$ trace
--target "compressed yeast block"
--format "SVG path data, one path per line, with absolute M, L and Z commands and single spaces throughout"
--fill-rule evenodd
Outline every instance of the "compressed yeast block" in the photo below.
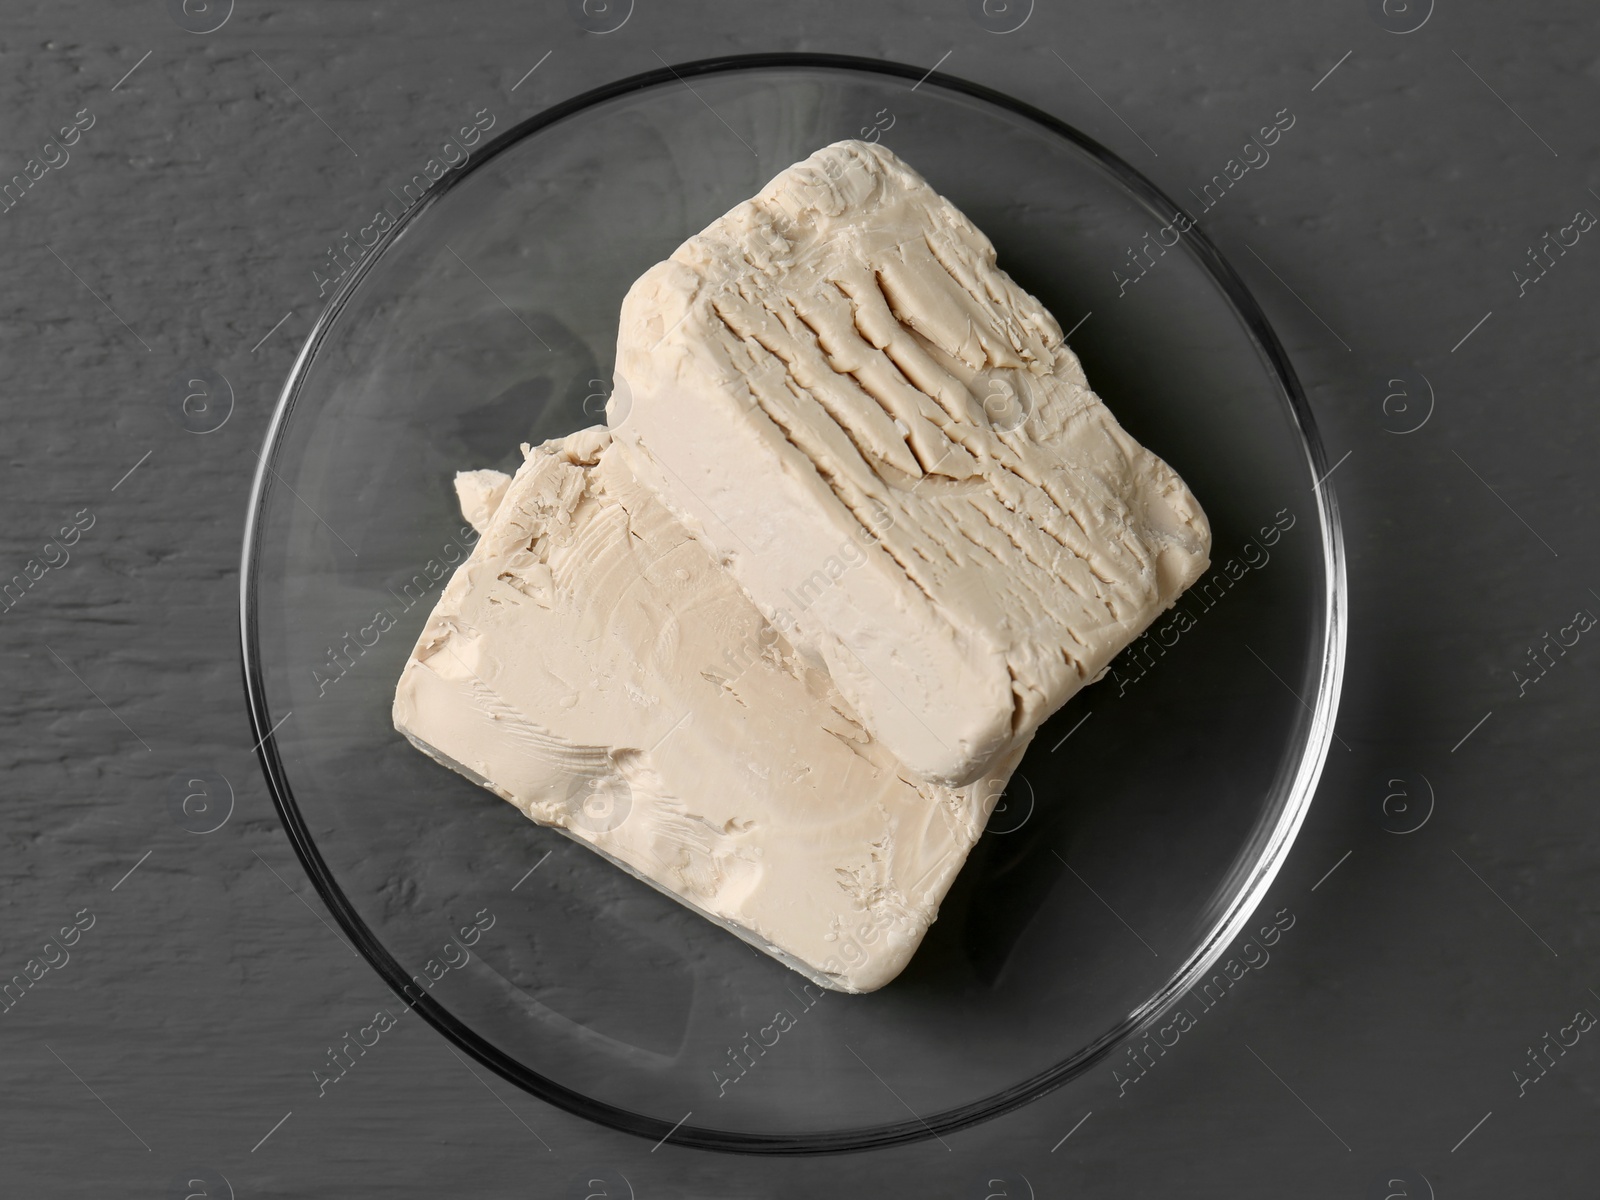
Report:
M 604 427 L 535 447 L 507 484 L 478 472 L 460 480 L 460 497 L 479 517 L 497 499 L 472 553 L 445 587 L 399 680 L 393 711 L 395 725 L 418 748 L 515 805 L 531 819 L 565 833 L 823 986 L 852 993 L 873 990 L 894 978 L 915 951 L 1021 754 L 1021 747 L 976 783 L 957 790 L 919 780 L 864 729 L 825 672 L 803 658 L 766 620 L 709 553 L 629 471 Z
M 632 470 L 721 561 L 769 621 L 809 660 L 825 667 L 852 710 L 878 741 L 920 777 L 958 786 L 990 772 L 1181 595 L 1209 567 L 1210 527 L 1195 497 L 1168 465 L 1129 436 L 1091 389 L 1055 318 L 997 267 L 994 246 L 967 218 L 884 146 L 849 140 L 820 149 L 689 240 L 635 283 L 623 303 L 608 423 Z

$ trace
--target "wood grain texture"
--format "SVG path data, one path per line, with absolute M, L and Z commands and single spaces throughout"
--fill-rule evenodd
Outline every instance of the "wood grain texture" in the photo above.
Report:
M 1600 240 L 1582 239 L 1521 294 L 1512 272 L 1580 207 L 1600 212 L 1593 109 L 1600 43 L 1584 0 L 1446 3 L 1414 34 L 1389 33 L 1357 1 L 1292 11 L 1257 0 L 1042 5 L 1015 34 L 989 33 L 959 0 L 788 5 L 646 0 L 616 33 L 587 34 L 560 3 L 240 3 L 225 26 L 205 36 L 181 30 L 161 4 L 0 5 L 0 179 L 8 179 L 84 109 L 95 123 L 0 219 L 0 359 L 6 366 L 0 577 L 18 572 L 84 509 L 94 523 L 1 617 L 0 977 L 9 978 L 84 909 L 95 923 L 0 1019 L 6 1194 L 163 1196 L 172 1180 L 219 1171 L 242 1197 L 448 1195 L 583 1197 L 620 1171 L 642 1198 L 945 1195 L 1358 1196 L 1392 1169 L 1423 1171 L 1440 1194 L 1562 1195 L 1600 1164 L 1594 1131 L 1600 1048 L 1583 1041 L 1520 1098 L 1512 1069 L 1600 990 L 1600 917 L 1592 887 L 1600 845 L 1592 801 L 1600 646 L 1581 643 L 1524 696 L 1511 672 L 1577 608 L 1600 608 L 1593 479 Z M 358 225 L 466 114 L 486 105 L 508 123 L 593 86 L 674 61 L 763 49 L 810 49 L 927 63 L 1009 92 L 1099 136 L 1177 197 L 1201 188 L 1281 109 L 1298 125 L 1201 220 L 1263 302 L 1302 373 L 1329 447 L 1350 550 L 1353 635 L 1339 733 L 1316 805 L 1269 902 L 1299 917 L 1272 964 L 1123 1097 L 1105 1070 L 1008 1117 L 938 1142 L 838 1160 L 764 1161 L 651 1148 L 554 1111 L 456 1058 L 442 1038 L 410 1016 L 324 1098 L 311 1080 L 329 1045 L 394 998 L 333 934 L 278 825 L 253 758 L 237 659 L 237 564 L 249 481 L 279 387 L 321 304 L 314 274 L 334 238 Z M 186 833 L 166 811 L 168 781 L 204 767 L 231 780 L 237 808 L 215 834 Z M 226 375 L 236 398 L 227 424 L 199 437 L 175 420 L 179 381 L 204 368 Z M 1382 408 L 1391 377 L 1424 373 L 1438 398 L 1428 425 L 1404 435 Z M 1383 798 L 1424 774 L 1438 793 L 1430 824 L 1404 837 L 1383 827 Z

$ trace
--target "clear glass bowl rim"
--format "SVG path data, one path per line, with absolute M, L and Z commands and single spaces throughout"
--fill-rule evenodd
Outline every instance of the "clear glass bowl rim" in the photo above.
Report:
M 460 1050 L 519 1088 L 551 1104 L 602 1125 L 649 1140 L 714 1151 L 771 1155 L 831 1154 L 901 1145 L 958 1131 L 1026 1105 L 1088 1071 L 1129 1038 L 1154 1024 L 1217 961 L 1257 908 L 1284 863 L 1311 803 L 1331 741 L 1343 674 L 1347 634 L 1346 563 L 1336 498 L 1325 481 L 1314 488 L 1326 579 L 1323 644 L 1306 740 L 1284 807 L 1266 838 L 1261 856 L 1205 937 L 1166 984 L 1093 1043 L 1016 1085 L 974 1102 L 908 1121 L 862 1128 L 790 1134 L 755 1133 L 668 1122 L 593 1098 L 537 1073 L 477 1034 L 429 995 L 410 1001 L 404 989 L 411 979 L 364 922 L 331 874 L 295 801 L 273 733 L 260 660 L 255 582 L 261 535 L 259 516 L 273 473 L 271 467 L 310 365 L 343 309 L 377 261 L 459 182 L 527 135 L 605 101 L 654 86 L 704 75 L 775 68 L 819 68 L 900 77 L 981 100 L 1038 125 L 1091 156 L 1161 222 L 1182 210 L 1149 179 L 1103 145 L 1050 114 L 978 83 L 896 62 L 852 56 L 802 52 L 723 56 L 664 67 L 606 84 L 544 110 L 505 131 L 461 169 L 448 174 L 390 229 L 334 295 L 308 336 L 281 391 L 253 481 L 244 531 L 240 579 L 240 630 L 243 679 L 258 759 L 289 840 L 318 893 L 350 940 L 393 991 Z M 1184 234 L 1190 249 L 1237 313 L 1284 393 L 1314 480 L 1327 472 L 1326 454 L 1307 400 L 1282 343 L 1243 281 L 1197 224 Z

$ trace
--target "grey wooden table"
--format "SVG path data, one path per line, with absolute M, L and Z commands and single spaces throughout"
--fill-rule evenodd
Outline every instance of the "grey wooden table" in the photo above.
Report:
M 1585 1 L 1341 0 L 1292 8 L 1248 0 L 1040 3 L 1014 31 L 1030 1 L 883 3 L 644 0 L 610 33 L 566 3 L 9 2 L 0 16 L 0 253 L 6 461 L 0 534 L 3 794 L 0 947 L 0 1174 L 4 1195 L 573 1196 L 703 1197 L 898 1196 L 1594 1196 L 1600 1094 L 1600 981 L 1595 696 L 1600 640 L 1575 613 L 1600 610 L 1596 531 L 1595 307 L 1600 287 L 1600 199 L 1600 31 Z M 283 836 L 254 761 L 237 665 L 237 562 L 248 485 L 277 391 L 318 310 L 328 251 L 431 153 L 434 136 L 486 108 L 510 123 L 593 86 L 679 60 L 769 49 L 830 51 L 925 64 L 1017 95 L 1102 139 L 1176 196 L 1204 186 L 1259 126 L 1288 109 L 1294 129 L 1204 220 L 1264 304 L 1301 371 L 1330 450 L 1351 559 L 1352 637 L 1339 735 L 1308 822 L 1268 902 L 1297 916 L 1267 964 L 1125 1096 L 1103 1071 L 999 1121 L 891 1152 L 780 1162 L 650 1146 L 558 1112 L 465 1065 L 419 1020 L 402 1025 L 327 1097 L 309 1082 L 332 1040 L 391 999 L 372 970 L 342 947 Z M 169 785 L 200 770 L 224 775 L 236 796 L 228 824 L 198 836 L 172 817 Z M 235 401 L 226 424 L 200 435 L 183 425 L 184 381 L 208 370 L 227 376 Z

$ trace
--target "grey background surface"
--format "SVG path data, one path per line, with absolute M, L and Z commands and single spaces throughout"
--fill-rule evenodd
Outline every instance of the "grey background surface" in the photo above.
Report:
M 0 178 L 9 178 L 76 114 L 92 126 L 0 219 L 0 323 L 6 416 L 0 575 L 21 571 L 63 524 L 92 522 L 61 563 L 0 614 L 4 784 L 0 844 L 0 978 L 22 972 L 63 925 L 94 923 L 0 1018 L 0 1151 L 7 1194 L 165 1196 L 174 1180 L 212 1178 L 206 1194 L 249 1196 L 528 1195 L 669 1197 L 928 1196 L 1594 1196 L 1600 1160 L 1600 1029 L 1581 1034 L 1573 1015 L 1600 1011 L 1595 719 L 1600 630 L 1556 646 L 1580 609 L 1600 613 L 1593 482 L 1600 231 L 1579 234 L 1530 285 L 1529 250 L 1600 207 L 1600 29 L 1584 0 L 1511 6 L 1453 0 L 1421 5 L 1123 2 L 1040 3 L 1016 32 L 991 33 L 962 0 L 875 4 L 644 0 L 614 33 L 588 33 L 563 3 L 264 3 L 242 0 L 214 33 L 186 32 L 162 2 L 7 4 L 0 16 Z M 1222 170 L 1252 132 L 1287 107 L 1297 126 L 1204 220 L 1272 317 L 1302 375 L 1329 449 L 1350 552 L 1352 635 L 1338 735 L 1314 808 L 1267 904 L 1297 917 L 1270 960 L 1123 1095 L 1106 1067 L 1003 1120 L 891 1152 L 773 1162 L 651 1146 L 559 1113 L 464 1063 L 420 1020 L 404 1023 L 324 1098 L 310 1080 L 330 1044 L 393 998 L 339 942 L 282 834 L 253 757 L 237 665 L 237 558 L 249 483 L 278 388 L 321 306 L 313 270 L 442 136 L 485 105 L 508 124 L 601 83 L 685 59 L 768 49 L 833 51 L 923 64 L 1009 92 L 1099 137 L 1178 198 Z M 168 781 L 204 768 L 226 775 L 237 797 L 227 825 L 197 837 L 170 817 Z M 229 378 L 236 404 L 224 427 L 197 437 L 178 422 L 179 380 L 207 368 Z M 1530 685 L 1529 651 L 1549 640 L 1551 661 Z M 1530 1086 L 1529 1054 L 1548 1039 L 1551 1062 Z

